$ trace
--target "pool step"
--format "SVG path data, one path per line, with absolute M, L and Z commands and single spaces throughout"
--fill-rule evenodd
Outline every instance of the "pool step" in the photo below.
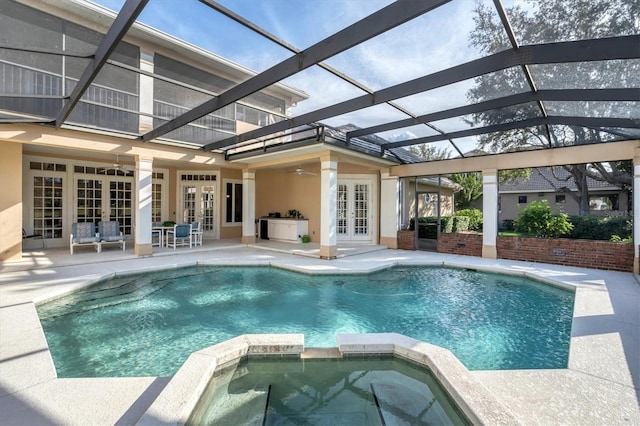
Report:
M 343 356 L 341 352 L 340 352 L 338 348 L 334 347 L 335 348 L 305 348 L 303 352 L 300 354 L 300 358 L 305 359 L 312 359 L 342 358 Z

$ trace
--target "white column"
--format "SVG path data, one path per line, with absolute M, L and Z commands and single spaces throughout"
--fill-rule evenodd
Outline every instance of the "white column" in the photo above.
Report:
M 388 172 L 381 173 L 380 206 L 380 244 L 393 249 L 397 249 L 397 233 L 400 227 L 399 218 L 400 205 L 399 192 L 399 178 L 395 176 L 390 176 Z
M 242 244 L 252 244 L 256 242 L 255 208 L 255 173 L 246 169 L 243 173 L 242 203 Z
M 497 256 L 497 250 L 496 246 L 497 240 L 498 208 L 498 174 L 496 169 L 482 170 L 483 186 L 483 240 L 482 257 L 495 259 Z
M 143 134 L 153 129 L 153 122 L 154 84 L 154 78 L 140 73 L 139 80 L 140 87 L 139 108 L 141 113 L 139 120 L 139 132 Z M 140 60 L 140 70 L 152 73 L 154 73 L 153 52 L 149 52 L 141 51 Z
M 639 253 L 640 235 L 640 149 L 636 149 L 633 161 L 634 176 L 633 181 L 633 234 L 634 256 L 634 263 L 633 270 L 634 274 L 640 274 L 640 257 Z
M 330 159 L 321 161 L 321 204 L 320 208 L 321 212 L 320 241 L 320 258 L 335 258 L 337 254 L 337 237 L 336 233 L 337 211 L 337 162 Z
M 135 216 L 135 254 L 140 256 L 153 254 L 151 233 L 152 225 L 152 174 L 153 158 L 136 156 L 136 167 L 135 174 L 137 190 L 137 202 Z

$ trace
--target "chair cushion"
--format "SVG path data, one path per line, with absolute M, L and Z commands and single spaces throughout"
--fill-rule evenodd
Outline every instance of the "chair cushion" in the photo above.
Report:
M 121 241 L 123 240 L 123 236 L 117 235 L 111 235 L 113 236 L 106 235 L 108 236 L 101 237 L 103 241 L 111 242 L 116 241 Z
M 73 241 L 75 243 L 81 243 L 79 244 L 86 243 L 97 242 L 97 241 L 96 237 L 81 237 L 77 238 L 74 238 Z
M 90 238 L 95 238 L 94 223 L 76 223 L 76 232 L 74 235 L 77 239 Z

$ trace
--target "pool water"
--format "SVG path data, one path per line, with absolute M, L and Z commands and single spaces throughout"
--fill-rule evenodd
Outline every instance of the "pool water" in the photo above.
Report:
M 391 357 L 380 359 L 366 357 L 362 358 L 309 360 L 293 359 L 250 359 L 216 373 L 198 402 L 186 425 L 273 425 L 296 424 L 331 425 L 461 425 L 470 424 L 428 371 L 410 363 Z
M 566 368 L 567 364 L 574 294 L 524 278 L 484 273 L 468 270 L 431 267 L 397 267 L 366 275 L 314 276 L 268 267 L 204 267 L 203 266 L 116 277 L 79 292 L 37 307 L 59 377 L 166 376 L 173 375 L 192 352 L 246 333 L 305 333 L 305 347 L 336 347 L 336 333 L 396 332 L 449 349 L 471 370 Z

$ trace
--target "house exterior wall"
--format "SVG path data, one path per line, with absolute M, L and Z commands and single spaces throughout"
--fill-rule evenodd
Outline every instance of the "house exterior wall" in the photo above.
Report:
M 22 155 L 22 148 L 21 144 L 2 142 L 0 140 L 0 180 L 3 184 L 0 187 L 0 260 L 6 260 L 17 259 L 21 258 L 22 244 L 22 163 L 21 159 Z
M 564 192 L 523 192 L 521 193 L 500 193 L 499 214 L 499 224 L 506 220 L 515 220 L 520 209 L 524 208 L 533 201 L 547 200 L 550 207 L 554 210 L 571 215 L 579 215 L 579 204 L 571 195 Z M 619 201 L 617 210 L 610 210 L 594 209 L 590 210 L 590 214 L 599 215 L 623 215 L 627 214 L 628 197 L 627 192 L 611 190 L 600 190 L 596 191 L 590 191 L 590 196 L 594 197 L 608 195 L 616 195 Z M 527 204 L 522 204 L 518 203 L 519 198 L 523 196 L 527 196 Z M 556 202 L 556 196 L 564 196 L 564 202 Z

